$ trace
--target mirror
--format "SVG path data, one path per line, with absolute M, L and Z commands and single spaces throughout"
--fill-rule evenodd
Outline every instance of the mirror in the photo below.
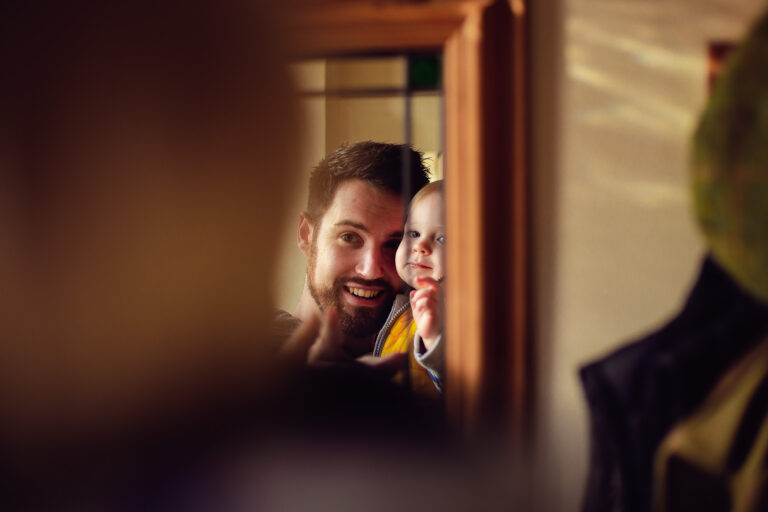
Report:
M 294 14 L 292 34 L 297 59 L 320 58 L 325 67 L 326 89 L 339 83 L 327 80 L 329 68 L 343 78 L 343 67 L 351 61 L 328 61 L 328 57 L 372 55 L 408 55 L 426 53 L 442 56 L 443 149 L 436 160 L 447 176 L 445 194 L 446 225 L 451 238 L 447 248 L 446 319 L 446 407 L 451 423 L 461 431 L 470 434 L 493 429 L 519 433 L 525 430 L 529 397 L 528 259 L 526 146 L 526 12 L 524 0 L 454 1 L 423 3 L 331 3 L 302 8 Z M 338 119 L 340 125 L 311 143 L 324 152 L 348 134 L 355 122 L 334 110 L 340 105 L 366 104 L 371 99 L 362 94 L 315 99 L 312 110 L 328 119 Z M 414 130 L 415 122 L 395 121 L 402 131 Z M 309 169 L 323 154 L 308 155 Z M 398 85 L 378 83 L 370 88 L 402 87 Z

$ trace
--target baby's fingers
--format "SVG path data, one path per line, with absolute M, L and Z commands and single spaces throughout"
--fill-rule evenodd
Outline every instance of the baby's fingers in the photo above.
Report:
M 425 293 L 421 294 L 417 293 L 412 297 L 411 302 L 411 307 L 415 310 L 421 310 L 425 308 L 434 309 L 438 308 L 438 301 L 436 297 L 430 294 Z
M 423 289 L 415 290 L 411 292 L 410 299 L 412 304 L 416 302 L 425 298 L 428 298 L 436 301 L 440 298 L 440 294 L 439 290 L 430 288 L 425 288 Z
M 433 289 L 437 290 L 439 287 L 439 282 L 431 277 L 417 277 L 415 280 L 415 284 L 418 289 Z

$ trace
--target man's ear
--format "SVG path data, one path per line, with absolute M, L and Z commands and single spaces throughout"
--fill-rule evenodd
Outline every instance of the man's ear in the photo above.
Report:
M 302 212 L 299 221 L 297 235 L 297 244 L 300 250 L 307 256 L 309 256 L 313 235 L 313 232 L 315 227 L 307 212 Z

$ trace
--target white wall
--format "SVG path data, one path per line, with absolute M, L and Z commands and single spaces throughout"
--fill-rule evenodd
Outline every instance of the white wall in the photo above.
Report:
M 303 132 L 298 139 L 304 143 L 295 150 L 301 154 L 300 161 L 301 168 L 289 210 L 289 217 L 282 220 L 285 226 L 282 240 L 276 241 L 280 244 L 278 265 L 273 280 L 277 307 L 291 312 L 297 303 L 303 288 L 305 272 L 305 259 L 297 245 L 297 230 L 300 213 L 305 209 L 308 191 L 308 181 L 312 168 L 325 156 L 326 136 L 326 101 L 324 97 L 308 97 L 301 100 L 302 116 L 301 128 Z M 294 72 L 297 89 L 302 90 L 323 90 L 326 85 L 326 61 L 316 60 L 295 67 Z
M 679 307 L 696 275 L 703 248 L 689 210 L 687 191 L 687 146 L 706 93 L 706 41 L 738 38 L 765 4 L 764 0 L 549 0 L 532 2 L 533 173 L 536 352 L 537 362 L 536 418 L 538 471 L 542 488 L 537 502 L 546 510 L 579 510 L 588 462 L 588 420 L 577 372 L 579 366 L 664 323 Z

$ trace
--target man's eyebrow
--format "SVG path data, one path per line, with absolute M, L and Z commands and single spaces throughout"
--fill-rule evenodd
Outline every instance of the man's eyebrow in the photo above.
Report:
M 351 227 L 367 233 L 371 231 L 364 225 L 354 221 L 350 220 L 342 220 L 335 223 L 333 227 Z M 389 238 L 397 238 L 399 239 L 403 237 L 403 230 L 398 230 L 390 233 Z
M 369 232 L 368 228 L 362 224 L 349 220 L 342 220 L 335 223 L 334 226 L 339 227 L 345 226 L 354 228 L 363 231 L 367 233 Z

